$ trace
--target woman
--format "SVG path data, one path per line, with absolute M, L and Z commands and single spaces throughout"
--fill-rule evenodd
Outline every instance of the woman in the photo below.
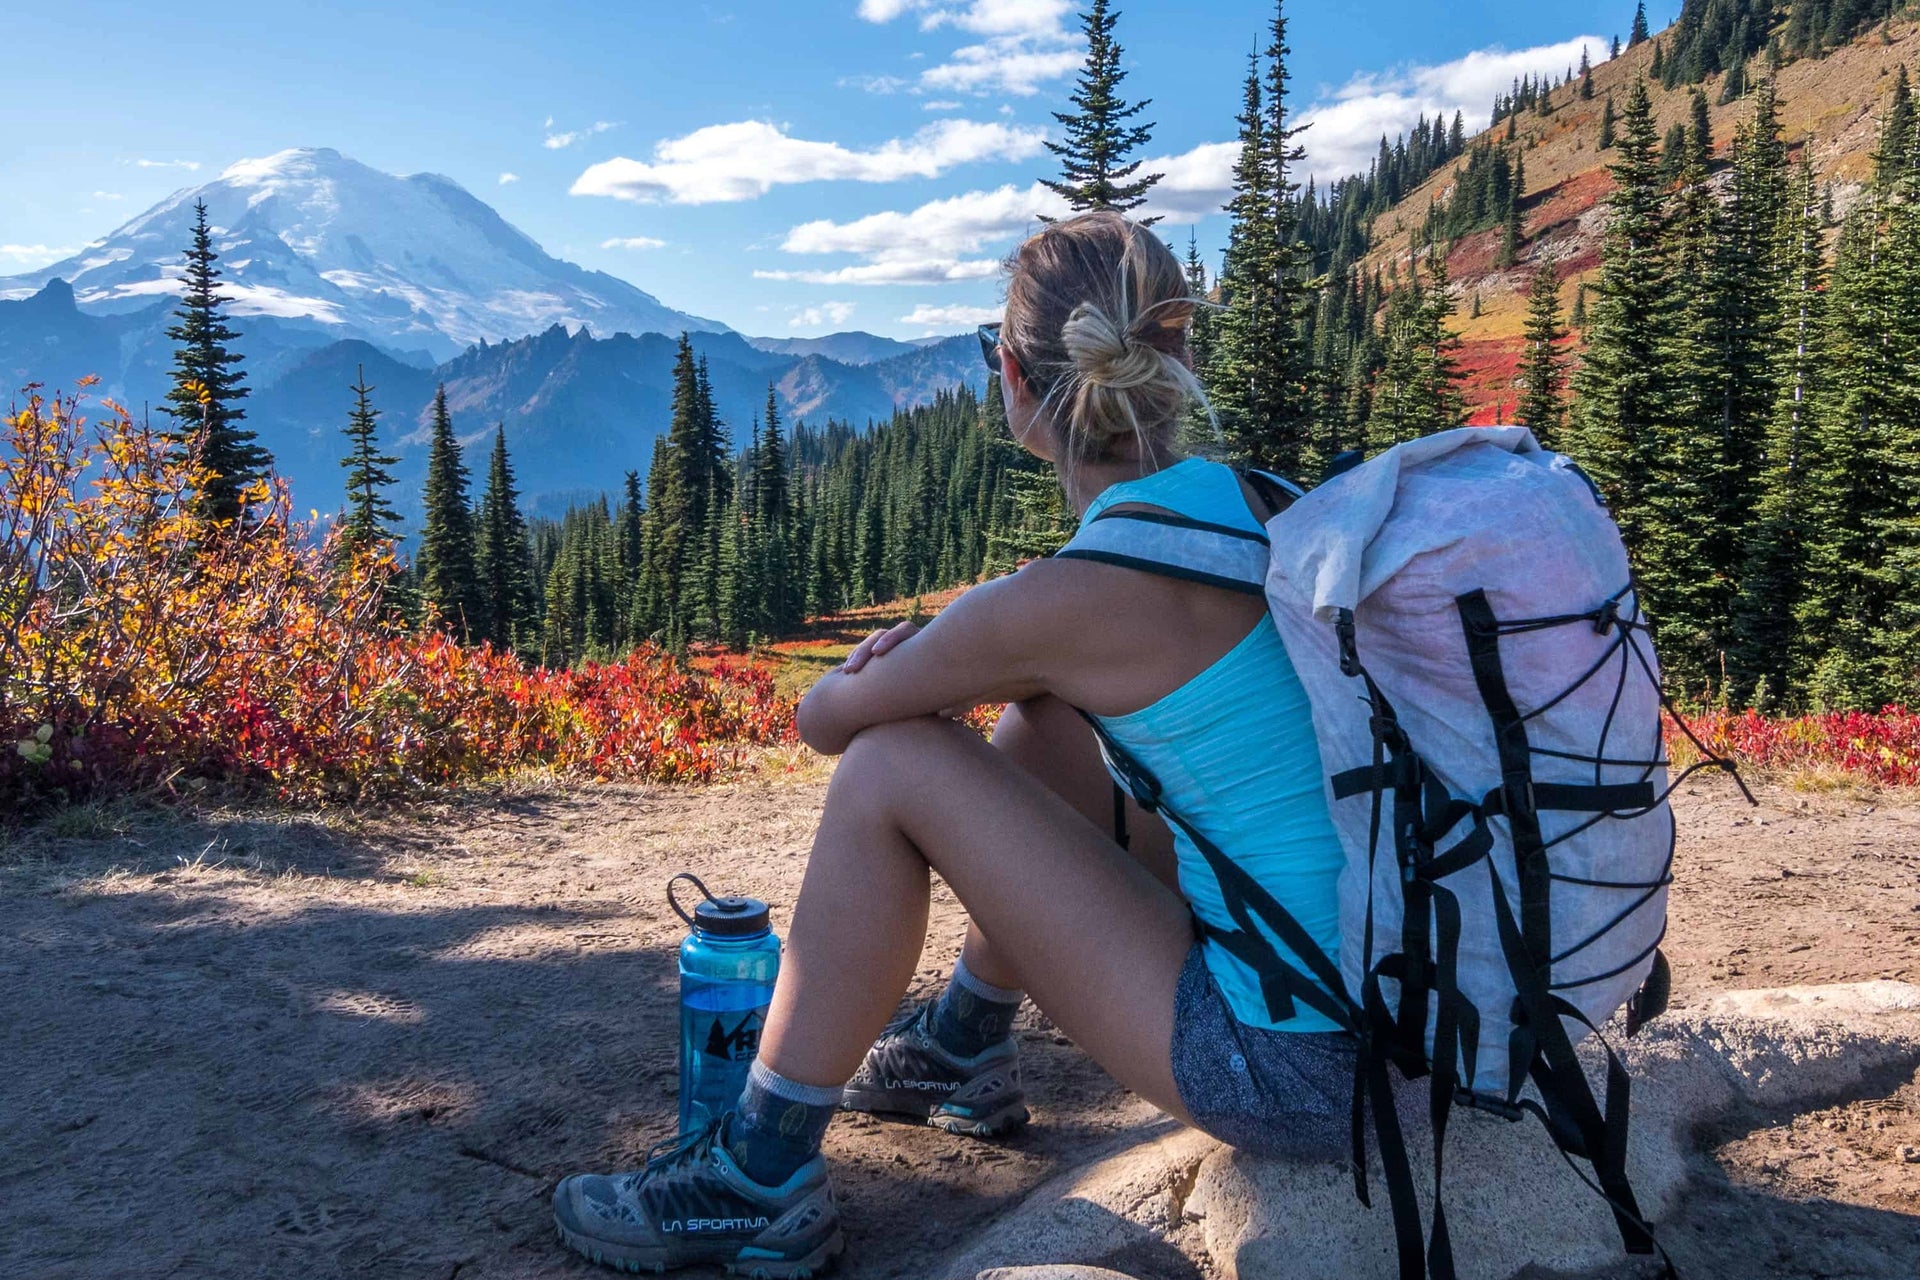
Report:
M 1337 958 L 1339 845 L 1328 813 L 1306 699 L 1260 598 L 1089 559 L 1054 558 L 970 590 L 923 630 L 907 624 L 870 638 L 808 694 L 798 713 L 803 740 L 840 757 L 793 920 L 758 1063 L 736 1110 L 702 1132 L 683 1135 L 635 1174 L 569 1177 L 554 1193 L 562 1238 L 595 1260 L 636 1270 L 716 1262 L 775 1278 L 811 1274 L 842 1246 L 819 1142 L 836 1107 L 913 1113 L 957 1131 L 989 1136 L 1026 1120 L 1011 1021 L 1025 993 L 1120 1083 L 1176 1117 L 1236 1145 L 1332 1158 L 1343 1149 L 1355 1051 L 1351 1039 L 1305 1005 L 1277 1024 L 1254 973 L 1206 932 L 1230 927 L 1220 888 L 1191 839 L 1130 806 L 1126 848 L 1090 716 L 1109 739 L 1161 779 L 1166 807 L 1221 848 L 1287 908 L 1327 955 Z M 1229 468 L 1174 452 L 1177 422 L 1199 389 L 1190 371 L 1186 337 L 1195 304 L 1176 258 L 1150 231 L 1111 212 L 1051 224 L 1014 254 L 1004 325 L 991 352 L 1014 438 L 1054 466 L 1082 522 L 1109 511 L 1163 512 L 1257 533 L 1266 508 Z M 927 926 L 930 871 L 938 872 L 971 913 L 965 949 L 941 998 L 889 1026 L 919 960 Z M 981 703 L 1010 703 L 990 746 L 950 717 Z

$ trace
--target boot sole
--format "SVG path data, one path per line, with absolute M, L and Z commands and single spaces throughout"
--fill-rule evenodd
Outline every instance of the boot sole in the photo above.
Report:
M 926 1097 L 885 1090 L 861 1090 L 850 1088 L 844 1093 L 841 1105 L 843 1110 L 915 1120 L 953 1134 L 986 1139 L 1008 1135 L 1024 1127 L 1032 1117 L 1021 1098 L 1013 1098 L 984 1116 L 966 1115 Z
M 837 1228 L 820 1246 L 800 1259 L 753 1258 L 675 1257 L 671 1248 L 648 1249 L 617 1245 L 595 1239 L 556 1222 L 558 1237 L 567 1247 L 598 1265 L 634 1274 L 660 1274 L 685 1267 L 720 1266 L 727 1275 L 745 1277 L 749 1280 L 812 1280 L 829 1272 L 845 1246 L 844 1234 Z

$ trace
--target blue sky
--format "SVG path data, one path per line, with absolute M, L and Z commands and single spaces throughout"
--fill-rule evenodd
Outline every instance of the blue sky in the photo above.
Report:
M 1053 169 L 1040 144 L 1072 83 L 1076 0 L 577 0 L 399 3 L 201 0 L 189 7 L 130 0 L 19 1 L 0 8 L 0 34 L 11 49 L 0 130 L 0 275 L 39 267 L 106 233 L 174 189 L 210 179 L 232 162 L 298 146 L 329 146 L 388 172 L 438 171 L 456 179 L 557 255 L 627 278 L 670 304 L 757 334 L 815 334 L 856 327 L 899 337 L 962 328 L 996 306 L 1000 286 L 993 268 L 1037 211 L 1033 182 Z M 1597 59 L 1631 21 L 1630 1 L 1374 0 L 1368 3 L 1290 3 L 1297 107 L 1318 122 L 1307 138 L 1312 169 L 1338 173 L 1364 164 L 1382 131 L 1398 133 L 1425 108 L 1466 106 L 1470 128 L 1482 126 L 1494 92 L 1523 70 L 1564 71 L 1587 38 Z M 1131 95 L 1153 97 L 1154 156 L 1167 158 L 1167 236 L 1183 243 L 1190 224 L 1212 258 L 1225 236 L 1220 202 L 1246 59 L 1272 9 L 1264 0 L 1120 0 Z M 1679 6 L 1669 0 L 1649 6 L 1657 30 Z

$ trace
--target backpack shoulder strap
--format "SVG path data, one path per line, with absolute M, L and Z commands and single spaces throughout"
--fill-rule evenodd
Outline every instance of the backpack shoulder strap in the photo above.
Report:
M 1089 560 L 1264 597 L 1271 543 L 1264 533 L 1195 519 L 1169 512 L 1122 508 L 1106 511 L 1089 522 L 1056 554 L 1056 558 Z M 1245 478 L 1272 511 L 1283 509 L 1301 492 L 1289 482 L 1263 472 L 1248 472 Z

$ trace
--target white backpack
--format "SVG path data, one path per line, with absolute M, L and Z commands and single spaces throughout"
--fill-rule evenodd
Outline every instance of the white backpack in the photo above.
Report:
M 1563 1153 L 1587 1161 L 1632 1253 L 1656 1249 L 1625 1177 L 1628 1077 L 1608 1049 L 1605 1099 L 1596 1099 L 1573 1047 L 1624 1007 L 1628 1035 L 1665 1006 L 1669 975 L 1661 953 L 1675 838 L 1662 736 L 1660 675 L 1618 530 L 1589 481 L 1568 458 L 1544 451 L 1524 427 L 1451 430 L 1398 446 L 1304 493 L 1273 476 L 1247 476 L 1281 511 L 1267 523 L 1267 539 L 1156 513 L 1103 514 L 1059 553 L 1263 594 L 1310 701 L 1335 824 L 1347 858 L 1340 886 L 1342 945 L 1338 972 L 1270 894 L 1158 800 L 1158 784 L 1102 734 L 1109 761 L 1139 801 L 1188 833 L 1213 869 L 1238 928 L 1210 935 L 1259 972 L 1275 1020 L 1291 1016 L 1293 999 L 1329 1013 L 1361 1039 L 1354 1123 L 1356 1192 L 1367 1201 L 1364 1112 L 1371 1109 L 1407 1280 L 1453 1275 L 1439 1183 L 1447 1117 L 1456 1104 L 1543 1122 Z M 1409 1162 L 1393 1103 L 1389 1063 L 1406 1078 L 1428 1077 L 1435 1171 L 1433 1230 L 1424 1244 Z M 1269 939 L 1282 940 L 1311 972 L 1281 962 Z M 1703 767 L 1729 768 L 1703 749 Z

